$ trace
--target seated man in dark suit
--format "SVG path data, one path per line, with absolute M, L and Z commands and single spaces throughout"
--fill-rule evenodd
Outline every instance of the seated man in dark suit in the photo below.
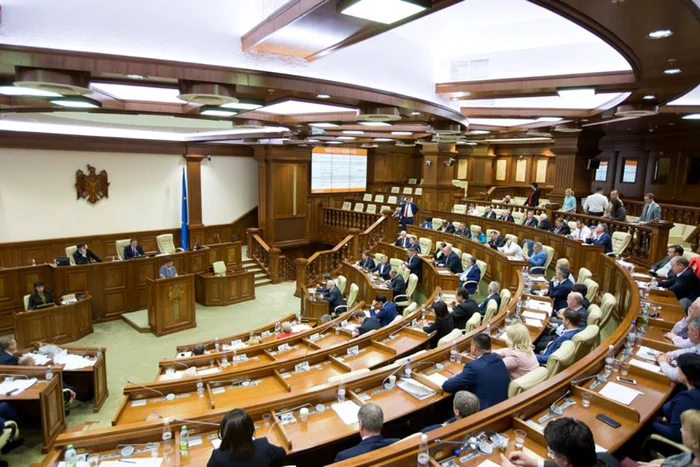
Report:
M 487 206 L 485 209 L 485 211 L 482 217 L 489 219 L 496 219 L 497 217 L 497 215 L 495 211 L 491 206 Z
M 372 270 L 375 266 L 375 264 L 374 259 L 369 256 L 369 252 L 365 250 L 365 251 L 362 252 L 362 258 L 358 263 L 359 266 L 363 269 L 367 271 L 368 271 Z
M 470 392 L 465 390 L 462 391 L 458 391 L 454 396 L 453 403 L 453 410 L 454 416 L 449 419 L 445 422 L 441 424 L 431 425 L 420 430 L 423 434 L 449 424 L 478 412 L 480 408 L 480 403 L 478 397 Z
M 334 462 L 338 462 L 385 447 L 398 441 L 398 438 L 382 438 L 381 433 L 383 425 L 383 411 L 379 405 L 372 403 L 366 403 L 361 406 L 357 415 L 359 426 L 359 433 L 362 439 L 358 445 L 340 452 L 336 456 Z
M 396 306 L 393 302 L 387 300 L 386 296 L 382 294 L 378 294 L 375 299 L 375 301 L 370 308 L 370 316 L 379 320 L 381 326 L 383 327 L 391 323 L 398 314 Z
M 455 295 L 457 301 L 452 303 L 452 315 L 455 329 L 464 329 L 468 320 L 473 316 L 473 314 L 479 312 L 477 303 L 469 297 L 467 290 L 462 287 L 457 288 Z
M 455 231 L 455 235 L 463 236 L 464 237 L 471 239 L 471 232 L 464 222 L 460 222 L 459 224 L 459 228 Z
M 482 302 L 479 306 L 479 313 L 483 316 L 485 315 L 487 306 L 489 300 L 495 300 L 499 309 L 500 309 L 501 300 L 500 291 L 500 283 L 493 281 L 488 284 L 488 295 Z
M 662 279 L 670 279 L 671 268 L 671 264 L 670 262 L 673 257 L 679 256 L 683 256 L 684 252 L 684 248 L 679 245 L 670 245 L 667 250 L 667 255 L 658 262 L 653 264 L 649 271 L 652 276 Z
M 134 258 L 144 256 L 144 252 L 142 248 L 138 243 L 138 239 L 131 239 L 130 244 L 126 246 L 123 253 L 123 257 L 125 260 Z
M 606 254 L 612 252 L 612 240 L 610 236 L 607 232 L 607 227 L 603 224 L 598 224 L 594 230 L 591 237 L 587 238 L 585 241 L 587 244 L 600 245 L 604 246 L 604 253 Z
M 389 262 L 389 259 L 386 255 L 382 257 L 381 262 L 374 267 L 375 268 L 370 269 L 370 272 L 378 274 L 382 279 L 386 280 L 390 280 L 390 274 L 391 266 Z
M 467 260 L 467 264 L 465 269 L 460 276 L 460 286 L 465 288 L 469 294 L 475 294 L 477 290 L 478 283 L 481 277 L 481 273 L 479 269 L 476 265 L 476 260 L 473 256 L 469 256 Z
M 398 274 L 398 271 L 394 269 L 390 270 L 390 275 L 389 286 L 393 292 L 393 297 L 397 297 L 406 293 L 407 284 L 405 280 L 401 274 Z
M 326 284 L 327 292 L 323 295 L 322 300 L 329 302 L 329 312 L 334 315 L 337 314 L 335 310 L 339 306 L 346 305 L 345 301 L 339 288 L 335 284 L 332 280 L 328 280 Z
M 316 292 L 324 294 L 331 290 L 326 288 L 326 283 L 327 285 L 328 281 L 333 281 L 332 275 L 328 273 L 324 273 L 322 277 L 323 281 L 319 283 L 319 287 L 316 288 Z
M 583 329 L 587 324 L 588 313 L 587 309 L 583 307 L 583 296 L 577 292 L 570 292 L 567 298 L 567 308 L 561 310 L 556 313 L 556 317 L 551 317 L 548 328 L 537 340 L 535 344 L 535 351 L 539 353 L 545 350 L 548 344 L 564 333 L 566 329 L 563 323 L 566 310 L 572 310 L 578 314 L 580 318 L 579 326 Z
M 527 213 L 527 214 L 522 223 L 522 225 L 527 226 L 534 228 L 538 227 L 538 220 L 535 216 L 535 215 L 534 211 L 530 210 Z
M 555 220 L 555 225 L 551 230 L 553 233 L 563 235 L 570 235 L 571 231 L 568 225 L 563 218 L 560 217 Z
M 28 302 L 28 309 L 33 310 L 40 306 L 55 303 L 52 294 L 48 291 L 45 290 L 45 286 L 43 281 L 39 280 L 34 282 L 34 292 L 30 296 Z
M 689 267 L 689 260 L 682 256 L 678 256 L 671 259 L 671 271 L 676 277 L 657 283 L 661 287 L 667 288 L 674 293 L 679 300 L 686 299 L 693 301 L 700 296 L 700 279 Z
M 18 365 L 19 360 L 20 359 L 13 354 L 17 351 L 17 343 L 15 339 L 10 337 L 7 337 L 0 339 L 0 365 Z
M 586 297 L 588 290 L 587 286 L 583 284 L 574 284 L 571 289 L 571 292 L 576 292 L 580 293 L 583 297 L 583 299 L 582 306 L 587 309 L 589 308 L 591 304 L 590 301 Z
M 368 317 L 366 313 L 362 310 L 359 310 L 354 313 L 355 320 L 360 324 L 360 327 L 355 331 L 354 335 L 362 335 L 372 330 L 379 329 L 382 327 L 378 319 L 374 317 Z
M 401 231 L 399 235 L 399 236 L 394 243 L 394 245 L 403 248 L 408 248 L 410 242 L 408 237 L 406 231 Z
M 515 222 L 510 210 L 506 209 L 504 209 L 501 216 L 499 216 L 498 220 L 514 223 Z
M 446 246 L 443 250 L 444 256 L 437 264 L 439 266 L 443 266 L 447 267 L 455 274 L 459 274 L 463 272 L 461 261 L 458 255 L 454 252 L 450 246 Z
M 445 381 L 442 386 L 443 391 L 450 393 L 455 393 L 461 390 L 466 390 L 475 394 L 479 400 L 481 409 L 486 409 L 507 399 L 510 376 L 501 356 L 491 352 L 491 338 L 487 334 L 479 333 L 472 338 L 471 353 L 475 359 L 465 364 L 461 373 Z
M 443 220 L 441 225 L 438 229 L 438 231 L 448 233 L 454 233 L 456 230 L 453 224 L 449 223 L 447 220 Z
M 561 266 L 556 269 L 555 276 L 549 283 L 548 295 L 553 301 L 553 317 L 559 309 L 567 308 L 567 298 L 574 284 L 569 279 L 570 270 L 564 266 Z
M 444 255 L 444 250 L 447 245 L 445 242 L 441 242 L 436 246 L 436 250 L 433 256 L 433 261 L 434 259 L 435 263 L 439 263 L 444 262 L 445 254 Z
M 537 229 L 546 230 L 548 231 L 552 229 L 552 225 L 547 216 L 545 213 L 544 213 L 539 216 L 539 219 Z
M 493 230 L 489 233 L 489 237 L 488 244 L 492 249 L 497 249 L 501 247 L 505 244 L 505 239 L 501 236 L 500 236 L 498 231 L 494 230 Z
M 613 467 L 619 467 L 620 463 L 612 456 L 605 452 L 597 453 L 593 434 L 586 424 L 579 420 L 563 417 L 549 422 L 544 429 L 544 435 L 547 446 L 547 451 L 551 453 L 552 461 L 541 461 L 529 457 L 521 451 L 514 451 L 509 454 L 508 459 L 502 453 L 500 466 L 505 467 L 537 467 L 541 465 L 545 467 L 570 466 Z
M 422 263 L 418 255 L 418 250 L 414 249 L 408 249 L 408 258 L 405 264 L 405 266 L 409 269 L 411 273 L 416 275 L 420 282 L 422 275 Z
M 559 349 L 562 343 L 573 338 L 573 336 L 582 330 L 580 326 L 581 322 L 581 317 L 575 310 L 566 309 L 563 318 L 564 332 L 554 340 L 550 341 L 542 352 L 535 355 L 541 366 L 546 366 L 548 359 L 555 351 Z
M 88 264 L 94 262 L 102 262 L 102 260 L 90 250 L 86 247 L 88 246 L 84 243 L 78 243 L 77 246 L 77 250 L 73 253 L 73 257 L 76 265 L 83 264 Z

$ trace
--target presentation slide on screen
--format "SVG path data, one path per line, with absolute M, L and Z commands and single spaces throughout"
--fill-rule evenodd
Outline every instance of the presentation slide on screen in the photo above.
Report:
M 311 177 L 311 193 L 366 192 L 367 168 L 367 151 L 363 149 L 343 148 L 314 148 L 312 152 Z

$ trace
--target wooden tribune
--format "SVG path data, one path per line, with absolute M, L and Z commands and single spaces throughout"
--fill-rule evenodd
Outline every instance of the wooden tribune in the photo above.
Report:
M 148 320 L 152 333 L 159 337 L 168 334 L 196 327 L 195 295 L 194 290 L 194 274 L 184 274 L 177 277 L 153 280 L 148 278 L 149 299 L 148 310 Z
M 51 342 L 59 344 L 75 341 L 93 332 L 92 309 L 92 296 L 87 294 L 85 298 L 74 303 L 41 309 L 18 312 L 13 311 L 15 335 L 19 348 L 24 348 L 35 342 Z
M 236 272 L 228 271 L 225 276 L 217 276 L 213 273 L 200 273 L 195 276 L 195 294 L 197 303 L 207 306 L 223 306 L 255 299 L 255 279 L 253 271 L 240 271 Z

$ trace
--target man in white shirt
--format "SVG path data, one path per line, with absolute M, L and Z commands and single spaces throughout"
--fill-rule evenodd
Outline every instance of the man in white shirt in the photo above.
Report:
M 570 235 L 570 237 L 576 240 L 584 241 L 591 236 L 591 229 L 587 226 L 580 220 L 576 220 L 576 228 Z
M 508 239 L 503 247 L 497 249 L 507 256 L 511 256 L 516 259 L 520 260 L 524 259 L 523 252 L 520 246 L 517 245 L 517 243 L 513 242 L 512 239 Z
M 679 369 L 673 364 L 678 357 L 683 354 L 688 353 L 700 354 L 700 317 L 696 317 L 688 321 L 688 335 L 691 345 L 688 347 L 661 354 L 657 357 L 657 361 L 659 364 L 662 372 L 670 379 L 675 382 L 680 382 L 679 377 Z
M 664 335 L 665 338 L 672 341 L 675 346 L 682 349 L 690 347 L 693 345 L 689 337 L 689 329 L 688 325 L 689 321 L 695 318 L 700 318 L 700 297 L 692 303 L 688 309 L 687 316 L 682 319 L 675 324 L 672 330 Z
M 583 208 L 588 215 L 602 217 L 608 205 L 608 201 L 607 197 L 603 195 L 603 187 L 598 187 L 595 193 L 587 197 L 584 203 Z

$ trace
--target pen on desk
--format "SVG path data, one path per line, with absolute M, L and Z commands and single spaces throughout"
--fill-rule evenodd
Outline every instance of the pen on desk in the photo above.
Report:
M 16 389 L 13 389 L 5 393 L 6 396 L 9 396 L 18 391 L 19 391 L 19 388 L 14 388 Z
M 444 370 L 444 371 L 454 376 L 456 374 L 451 371 L 446 369 L 444 369 Z

